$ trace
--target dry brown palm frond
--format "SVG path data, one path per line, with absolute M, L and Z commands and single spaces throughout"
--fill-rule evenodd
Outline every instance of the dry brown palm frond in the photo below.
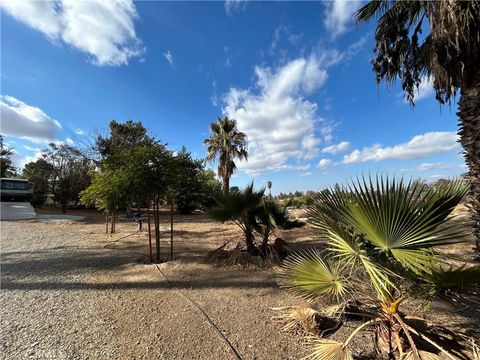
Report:
M 312 353 L 302 359 L 306 360 L 354 360 L 351 352 L 343 343 L 328 339 L 321 339 L 313 337 L 308 340 L 311 344 Z
M 418 351 L 418 356 L 412 351 L 410 351 L 406 353 L 399 359 L 402 360 L 418 360 L 416 359 L 423 360 L 441 360 L 441 357 L 434 353 L 429 352 L 425 351 Z
M 472 344 L 472 350 L 473 360 L 480 360 L 480 350 L 478 346 L 473 339 L 471 340 Z
M 274 308 L 271 310 L 282 311 L 279 315 L 274 316 L 273 319 L 277 320 L 283 323 L 282 331 L 288 332 L 318 334 L 318 328 L 319 324 L 317 322 L 316 317 L 319 313 L 316 310 L 309 307 L 295 306 L 290 307 L 282 308 Z

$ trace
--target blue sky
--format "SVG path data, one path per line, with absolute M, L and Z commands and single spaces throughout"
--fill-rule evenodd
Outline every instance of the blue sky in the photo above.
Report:
M 207 149 L 201 144 L 208 135 L 208 125 L 218 116 L 227 115 L 237 120 L 240 129 L 249 136 L 250 160 L 238 164 L 239 170 L 230 182 L 241 187 L 253 178 L 260 185 L 272 180 L 274 193 L 320 188 L 359 175 L 383 171 L 391 174 L 420 177 L 432 181 L 440 177 L 452 177 L 466 171 L 456 140 L 456 106 L 441 106 L 435 101 L 429 78 L 422 82 L 414 110 L 403 100 L 399 85 L 388 88 L 376 85 L 370 63 L 373 50 L 373 24 L 357 26 L 352 21 L 353 13 L 362 3 L 341 1 L 327 2 L 132 2 L 128 0 L 117 2 L 59 0 L 55 2 L 1 2 L 1 131 L 9 145 L 15 148 L 18 166 L 35 159 L 49 141 L 85 143 L 93 133 L 105 133 L 110 120 L 124 121 L 130 119 L 142 122 L 156 137 L 178 150 L 184 145 L 197 157 L 203 158 Z

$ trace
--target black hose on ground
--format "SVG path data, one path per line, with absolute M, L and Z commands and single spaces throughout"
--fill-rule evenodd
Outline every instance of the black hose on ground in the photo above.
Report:
M 230 349 L 236 360 L 242 360 L 239 354 L 233 346 L 228 339 L 221 331 L 218 327 L 211 319 L 208 315 L 197 303 L 169 281 L 169 280 L 156 263 L 155 265 L 157 269 L 164 278 L 171 288 L 172 288 L 181 295 L 192 305 L 198 309 L 202 314 L 205 319 L 211 326 L 220 336 Z

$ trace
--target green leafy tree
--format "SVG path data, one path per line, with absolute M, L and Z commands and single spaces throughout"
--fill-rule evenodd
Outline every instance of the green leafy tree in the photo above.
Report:
M 377 82 L 393 83 L 399 77 L 408 100 L 413 104 L 416 90 L 423 79 L 431 77 L 437 100 L 442 104 L 448 103 L 460 92 L 458 106 L 459 128 L 458 132 L 466 163 L 469 168 L 470 194 L 472 214 L 474 221 L 474 233 L 477 240 L 477 249 L 480 254 L 480 103 L 479 99 L 480 83 L 480 1 L 461 1 L 457 0 L 445 1 L 397 1 L 377 0 L 368 3 L 357 12 L 356 19 L 360 22 L 378 20 L 375 35 L 376 45 L 373 66 Z
M 475 289 L 480 283 L 480 267 L 455 266 L 454 261 L 444 254 L 439 256 L 438 250 L 447 245 L 466 241 L 464 229 L 449 221 L 449 215 L 466 194 L 467 186 L 459 181 L 450 182 L 430 191 L 419 183 L 405 183 L 401 180 L 379 178 L 356 181 L 346 188 L 337 187 L 319 192 L 308 211 L 311 225 L 327 238 L 326 248 L 323 253 L 313 250 L 290 257 L 285 263 L 282 277 L 283 285 L 305 298 L 330 297 L 338 302 L 335 312 L 342 318 L 348 311 L 348 304 L 357 303 L 355 311 L 366 319 L 343 343 L 327 339 L 315 340 L 313 359 L 352 359 L 349 342 L 359 331 L 373 325 L 380 351 L 386 351 L 388 358 L 417 359 L 437 358 L 421 352 L 419 340 L 429 343 L 438 352 L 447 353 L 444 348 L 431 339 L 398 309 L 405 297 L 425 295 L 428 302 L 436 295 L 447 295 L 449 291 L 462 292 Z
M 40 158 L 33 162 L 26 163 L 23 170 L 23 176 L 27 179 L 34 184 L 33 195 L 31 201 L 33 205 L 42 205 L 45 201 L 49 192 L 52 181 L 52 176 L 54 172 L 53 166 L 44 159 Z
M 94 167 L 93 162 L 83 156 L 79 150 L 69 145 L 58 145 L 51 143 L 49 149 L 45 151 L 44 158 L 51 167 L 52 171 L 51 189 L 55 200 L 60 202 L 62 206 L 62 211 L 66 212 L 69 201 L 79 202 L 79 193 L 89 186 L 91 181 L 90 174 Z
M 207 161 L 214 161 L 218 158 L 218 176 L 223 180 L 223 192 L 229 192 L 229 181 L 236 167 L 234 159 L 248 159 L 247 146 L 247 138 L 245 133 L 241 132 L 237 129 L 237 121 L 226 117 L 224 119 L 218 118 L 215 122 L 210 125 L 211 136 L 203 142 L 208 145 Z
M 175 186 L 175 203 L 178 211 L 183 214 L 189 214 L 193 211 L 201 207 L 203 196 L 202 192 L 204 188 L 202 181 L 203 162 L 204 161 L 192 158 L 190 152 L 189 154 L 184 146 L 175 158 L 176 177 Z
M 16 173 L 16 169 L 14 165 L 13 164 L 12 158 L 13 154 L 13 149 L 9 147 L 6 147 L 4 143 L 4 139 L 2 134 L 0 134 L 0 177 L 8 177 L 12 176 Z
M 222 190 L 222 184 L 216 177 L 215 172 L 211 169 L 204 169 L 199 173 L 201 188 L 201 192 L 200 207 L 202 210 L 206 210 L 212 207 L 215 203 L 214 199 Z
M 112 119 L 109 125 L 109 133 L 106 137 L 100 136 L 97 137 L 95 142 L 94 149 L 100 159 L 97 164 L 101 167 L 110 166 L 125 166 L 125 157 L 133 156 L 134 152 L 128 152 L 128 149 L 134 149 L 143 146 L 145 148 L 151 147 L 155 140 L 148 135 L 147 129 L 143 126 L 141 122 L 136 122 L 129 120 L 124 123 L 120 123 Z M 134 197 L 134 193 L 131 193 L 130 200 L 127 199 L 126 208 L 127 216 L 132 216 L 131 208 L 135 201 Z M 136 161 L 130 157 L 129 161 Z M 133 181 L 133 177 L 127 178 Z
M 147 142 L 151 139 L 147 134 L 147 129 L 143 126 L 141 122 L 136 122 L 129 120 L 124 123 L 119 123 L 113 119 L 109 125 L 110 134 L 106 137 L 98 136 L 94 146 L 96 151 L 98 152 L 102 159 L 108 159 L 118 153 L 127 148 L 134 147 L 142 143 Z

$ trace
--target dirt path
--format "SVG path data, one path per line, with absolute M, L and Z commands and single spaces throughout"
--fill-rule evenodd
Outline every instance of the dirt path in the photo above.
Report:
M 8 359 L 235 359 L 228 345 L 208 322 L 200 311 L 172 287 L 176 287 L 202 308 L 231 343 L 243 359 L 298 359 L 302 353 L 299 340 L 279 332 L 279 326 L 272 321 L 270 307 L 289 305 L 298 301 L 276 287 L 274 272 L 255 269 L 215 269 L 201 261 L 206 250 L 235 232 L 220 225 L 206 235 L 202 218 L 195 222 L 179 219 L 177 225 L 176 261 L 160 265 L 160 269 L 172 282 L 167 282 L 154 266 L 141 263 L 142 254 L 146 253 L 144 233 L 139 237 L 128 237 L 116 244 L 111 241 L 126 235 L 134 229 L 133 224 L 120 224 L 117 228 L 120 233 L 111 238 L 101 234 L 104 225 L 79 223 L 61 224 L 46 224 L 38 222 L 2 222 L 1 277 L 1 357 Z

